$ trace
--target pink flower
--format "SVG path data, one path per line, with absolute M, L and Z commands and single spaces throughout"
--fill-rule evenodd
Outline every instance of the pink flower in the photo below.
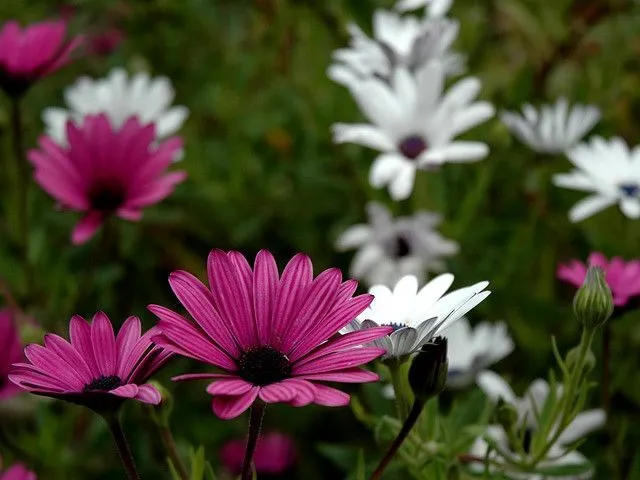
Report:
M 22 390 L 9 381 L 8 376 L 12 364 L 23 360 L 22 345 L 18 332 L 13 322 L 13 314 L 8 310 L 4 309 L 0 311 L 0 401 L 7 399 L 21 393 Z
M 116 338 L 110 319 L 102 312 L 98 312 L 90 323 L 78 315 L 71 318 L 69 327 L 71 343 L 55 334 L 45 334 L 44 346 L 33 344 L 27 346 L 24 351 L 29 363 L 16 363 L 8 378 L 22 388 L 35 394 L 52 397 L 83 405 L 100 412 L 117 409 L 124 400 L 133 398 L 145 403 L 158 404 L 162 397 L 155 387 L 144 383 L 167 362 L 171 354 L 153 343 L 151 338 L 159 332 L 154 328 L 142 335 L 140 319 L 133 316 L 128 318 L 121 327 Z
M 86 116 L 80 127 L 69 120 L 66 125 L 68 147 L 62 147 L 46 136 L 40 138 L 40 150 L 30 150 L 28 157 L 35 167 L 35 181 L 48 193 L 57 200 L 62 207 L 87 213 L 76 225 L 71 237 L 74 244 L 84 243 L 91 238 L 109 215 L 115 215 L 127 220 L 136 221 L 141 218 L 143 208 L 159 202 L 171 194 L 176 186 L 186 178 L 186 173 L 181 171 L 166 173 L 176 154 L 182 147 L 182 140 L 177 137 L 170 138 L 156 146 L 154 124 L 142 125 L 136 116 L 129 118 L 119 130 L 113 130 L 106 115 L 102 114 L 95 116 Z
M 28 470 L 24 465 L 20 464 L 15 464 L 3 472 L 1 466 L 2 468 L 2 463 L 0 458 L 0 480 L 37 480 L 36 474 Z
M 88 39 L 88 52 L 97 56 L 107 56 L 117 49 L 125 40 L 125 34 L 120 30 L 114 27 L 110 27 L 105 30 L 91 34 Z
M 68 38 L 66 21 L 48 21 L 31 24 L 22 30 L 17 21 L 12 20 L 3 24 L 0 30 L 0 86 L 9 96 L 18 97 L 25 93 L 34 82 L 41 78 L 54 72 L 69 62 L 72 52 L 79 46 L 82 41 L 81 37 Z
M 278 475 L 284 473 L 294 465 L 297 459 L 297 454 L 295 444 L 292 438 L 285 434 L 277 432 L 269 432 L 259 438 L 253 458 L 254 463 L 258 474 Z M 222 462 L 229 471 L 235 475 L 240 474 L 244 457 L 246 445 L 246 440 L 240 439 L 236 439 L 228 442 L 221 448 L 220 455 Z
M 207 261 L 209 289 L 192 275 L 184 271 L 173 272 L 168 280 L 173 291 L 195 322 L 191 322 L 181 315 L 161 306 L 150 305 L 149 309 L 160 318 L 159 327 L 162 333 L 154 341 L 169 350 L 219 368 L 224 373 L 186 374 L 173 380 L 216 379 L 206 390 L 213 398 L 213 412 L 225 420 L 240 415 L 258 399 L 267 403 L 283 402 L 299 407 L 313 403 L 326 406 L 343 406 L 349 403 L 350 395 L 318 382 L 366 382 L 378 380 L 377 374 L 357 368 L 385 353 L 384 349 L 362 345 L 390 333 L 392 328 L 382 327 L 335 336 L 339 331 L 370 304 L 373 297 L 368 294 L 352 297 L 358 283 L 352 280 L 343 281 L 339 269 L 328 269 L 314 279 L 311 259 L 300 253 L 291 259 L 280 277 L 274 257 L 263 249 L 256 257 L 253 271 L 242 253 L 212 250 Z
M 606 281 L 612 292 L 615 307 L 621 307 L 625 305 L 631 297 L 640 295 L 640 260 L 634 260 L 626 262 L 620 257 L 613 257 L 610 262 L 602 253 L 594 252 L 589 255 L 587 265 L 574 259 L 567 264 L 560 264 L 557 270 L 557 277 L 577 287 L 582 285 L 586 276 L 587 266 L 597 266 L 603 269 Z

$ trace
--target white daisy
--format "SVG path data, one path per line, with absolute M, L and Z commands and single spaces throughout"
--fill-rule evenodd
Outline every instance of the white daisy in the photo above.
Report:
M 351 264 L 350 271 L 351 276 L 365 281 L 370 285 L 378 284 L 393 285 L 404 275 L 415 275 L 422 283 L 428 271 L 441 271 L 445 269 L 443 257 L 454 255 L 458 250 L 458 244 L 445 238 L 435 230 L 442 220 L 440 215 L 420 210 L 411 216 L 393 218 L 391 214 L 382 204 L 372 202 L 367 205 L 368 224 L 356 224 L 346 230 L 336 241 L 336 246 L 339 250 L 358 249 Z
M 119 128 L 129 118 L 136 115 L 144 123 L 155 123 L 157 139 L 164 138 L 178 132 L 188 115 L 188 109 L 183 106 L 170 106 L 175 94 L 169 79 L 165 77 L 152 78 L 146 73 L 138 73 L 129 78 L 124 69 L 116 68 L 111 71 L 107 77 L 99 79 L 84 77 L 79 78 L 74 85 L 66 89 L 64 95 L 67 109 L 52 107 L 44 110 L 42 117 L 46 127 L 46 134 L 62 145 L 67 145 L 65 123 L 70 119 L 79 122 L 87 115 L 104 113 L 108 116 L 113 126 Z
M 574 105 L 569 112 L 569 105 L 566 98 L 561 98 L 554 104 L 543 105 L 539 113 L 531 104 L 523 105 L 522 116 L 515 112 L 506 111 L 502 113 L 501 119 L 505 126 L 522 142 L 536 152 L 553 154 L 562 153 L 575 146 L 599 122 L 601 115 L 599 109 L 593 106 Z
M 569 173 L 555 175 L 552 182 L 557 186 L 592 193 L 573 206 L 569 212 L 569 217 L 572 222 L 578 222 L 587 218 L 604 209 L 617 204 L 624 215 L 629 218 L 636 219 L 640 218 L 640 146 L 634 147 L 631 151 L 624 140 L 616 137 L 608 141 L 600 137 L 593 137 L 589 143 L 580 144 L 566 153 L 576 168 Z
M 492 324 L 483 322 L 472 328 L 467 318 L 463 318 L 449 327 L 443 334 L 448 340 L 448 360 L 449 364 L 447 386 L 453 388 L 462 388 L 474 383 L 477 375 L 488 367 L 510 354 L 514 348 L 514 344 L 507 331 L 507 325 L 503 322 Z
M 337 49 L 333 55 L 334 62 L 328 70 L 328 76 L 333 80 L 345 86 L 350 87 L 365 79 L 374 76 L 388 81 L 394 69 L 400 65 L 412 72 L 434 59 L 440 59 L 443 63 L 446 75 L 460 75 L 464 70 L 464 58 L 460 55 L 449 51 L 459 32 L 459 22 L 447 19 L 420 18 L 413 16 L 402 16 L 395 12 L 380 9 L 375 11 L 373 19 L 373 38 L 368 37 L 358 26 L 352 23 L 347 26 L 351 37 L 349 48 Z
M 427 12 L 430 17 L 441 17 L 447 14 L 451 7 L 453 0 L 401 0 L 396 4 L 396 9 L 400 11 L 406 11 L 413 10 L 424 7 L 427 7 Z
M 338 143 L 355 143 L 379 150 L 383 152 L 372 164 L 369 179 L 373 187 L 380 188 L 387 185 L 392 199 L 399 200 L 408 198 L 413 189 L 416 170 L 427 169 L 445 162 L 466 162 L 480 160 L 488 154 L 488 147 L 485 143 L 470 141 L 455 141 L 454 137 L 492 117 L 494 113 L 494 107 L 488 102 L 473 102 L 482 87 L 478 78 L 469 77 L 458 82 L 443 94 L 444 70 L 441 61 L 432 61 L 412 76 L 405 67 L 395 69 L 390 85 L 378 78 L 370 78 L 352 86 L 351 90 L 364 115 L 370 120 L 372 124 L 337 124 L 333 126 L 334 141 Z
M 485 299 L 492 292 L 484 290 L 489 284 L 485 281 L 445 294 L 453 282 L 454 278 L 453 274 L 445 273 L 433 279 L 418 291 L 418 280 L 413 275 L 401 278 L 392 290 L 383 285 L 372 286 L 369 292 L 375 297 L 371 305 L 345 328 L 344 332 L 353 331 L 383 325 L 394 326 L 394 333 L 373 342 L 378 346 L 385 348 L 387 352 L 382 358 L 403 357 L 416 352 L 425 344 Z

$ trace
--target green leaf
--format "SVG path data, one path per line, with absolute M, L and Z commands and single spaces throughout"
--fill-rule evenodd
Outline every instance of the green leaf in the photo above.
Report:
M 593 469 L 593 465 L 589 462 L 582 464 L 575 464 L 551 466 L 542 468 L 537 468 L 535 472 L 545 476 L 555 477 L 578 476 L 583 475 L 587 473 Z
M 358 461 L 356 469 L 356 477 L 355 475 L 356 480 L 366 480 L 365 475 L 366 477 L 366 471 L 364 451 L 360 449 L 358 456 Z

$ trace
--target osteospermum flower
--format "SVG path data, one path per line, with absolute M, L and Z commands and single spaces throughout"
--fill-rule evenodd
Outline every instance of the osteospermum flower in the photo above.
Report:
M 291 436 L 278 432 L 273 431 L 262 434 L 258 440 L 253 460 L 257 474 L 265 475 L 281 475 L 293 468 L 298 457 L 295 441 Z M 247 442 L 243 439 L 234 439 L 223 445 L 220 451 L 220 457 L 227 470 L 236 475 L 240 474 L 242 466 Z
M 82 126 L 67 121 L 68 147 L 61 147 L 54 139 L 45 136 L 40 139 L 40 150 L 30 150 L 28 157 L 35 167 L 35 181 L 64 208 L 86 213 L 74 229 L 71 237 L 74 244 L 86 242 L 93 236 L 108 216 L 115 215 L 127 220 L 136 221 L 141 218 L 143 208 L 159 202 L 172 193 L 175 187 L 187 177 L 183 171 L 166 172 L 175 155 L 182 147 L 182 140 L 176 137 L 168 139 L 157 146 L 152 145 L 156 136 L 154 124 L 143 126 L 136 117 L 127 120 L 120 129 L 113 128 L 107 116 L 103 115 L 85 117 Z
M 12 364 L 21 361 L 23 357 L 21 340 L 17 330 L 13 322 L 13 315 L 9 310 L 5 309 L 0 310 L 0 402 L 21 393 L 21 389 L 8 380 L 8 375 Z
M 28 362 L 15 364 L 8 378 L 21 388 L 37 395 L 47 396 L 83 405 L 99 412 L 115 410 L 125 399 L 135 399 L 144 403 L 157 404 L 162 400 L 160 394 L 154 386 L 144 383 L 169 360 L 171 354 L 153 343 L 151 338 L 159 332 L 154 327 L 142 335 L 140 320 L 136 317 L 129 317 L 115 336 L 110 319 L 102 312 L 98 312 L 90 323 L 78 315 L 71 318 L 69 328 L 70 342 L 55 334 L 45 334 L 44 346 L 33 344 L 27 346 L 24 351 Z
M 342 332 L 366 331 L 377 326 L 391 326 L 394 332 L 372 343 L 385 349 L 384 359 L 405 357 L 419 351 L 423 345 L 442 332 L 485 299 L 492 292 L 483 290 L 489 285 L 486 281 L 445 294 L 453 282 L 454 276 L 447 273 L 436 277 L 418 291 L 418 280 L 412 276 L 403 277 L 392 290 L 383 285 L 377 285 L 370 288 L 369 293 L 373 295 L 374 299 L 370 306 L 345 328 Z
M 46 127 L 46 134 L 60 145 L 67 145 L 66 125 L 69 120 L 73 120 L 76 124 L 81 124 L 85 117 L 91 115 L 105 114 L 114 129 L 119 129 L 134 116 L 143 124 L 154 124 L 156 137 L 161 139 L 178 132 L 188 115 L 188 109 L 183 106 L 171 106 L 175 93 L 169 79 L 165 77 L 152 78 L 146 73 L 139 73 L 129 77 L 123 68 L 114 68 L 106 78 L 96 79 L 82 77 L 73 85 L 65 90 L 65 98 L 67 109 L 53 107 L 45 109 L 42 116 Z
M 447 387 L 460 388 L 468 386 L 475 382 L 476 376 L 490 366 L 501 360 L 512 352 L 514 348 L 513 342 L 507 331 L 507 325 L 503 322 L 492 324 L 483 322 L 472 328 L 467 318 L 462 318 L 445 330 L 443 334 L 448 340 L 448 360 L 449 366 L 448 370 Z
M 159 326 L 162 333 L 155 340 L 170 351 L 195 359 L 221 369 L 222 373 L 189 374 L 180 376 L 174 380 L 214 379 L 206 391 L 213 396 L 213 411 L 221 418 L 228 419 L 240 415 L 257 400 L 268 403 L 284 402 L 299 407 L 313 403 L 326 406 L 343 406 L 349 403 L 349 395 L 321 382 L 366 382 L 378 380 L 377 374 L 357 368 L 385 353 L 381 348 L 361 346 L 386 334 L 392 329 L 383 328 L 341 336 L 334 335 L 372 302 L 370 294 L 352 297 L 358 283 L 350 279 L 343 283 L 339 269 L 326 270 L 314 279 L 311 260 L 301 253 L 291 259 L 280 276 L 273 255 L 263 250 L 257 254 L 253 271 L 243 254 L 216 250 L 210 253 L 207 264 L 209 289 L 192 275 L 183 271 L 172 272 L 169 281 L 172 289 L 194 321 L 157 304 L 148 307 L 160 319 Z
M 69 38 L 66 23 L 62 21 L 48 21 L 35 23 L 23 28 L 15 21 L 11 20 L 3 24 L 0 28 L 0 89 L 4 90 L 6 94 L 15 98 L 24 94 L 32 84 L 41 78 L 54 72 L 70 61 L 71 55 L 82 41 L 80 37 Z
M 553 181 L 556 186 L 592 193 L 569 210 L 569 217 L 572 222 L 579 222 L 611 206 L 618 204 L 621 211 L 626 217 L 634 219 L 640 218 L 640 148 L 630 150 L 624 140 L 616 137 L 607 141 L 600 137 L 593 137 L 589 143 L 581 144 L 567 152 L 569 158 L 576 168 L 569 173 L 555 175 Z
M 569 105 L 566 98 L 560 98 L 556 103 L 542 106 L 539 112 L 530 104 L 523 105 L 523 116 L 515 112 L 504 111 L 500 117 L 505 126 L 522 142 L 536 152 L 553 154 L 562 153 L 577 145 L 582 139 L 597 123 L 601 116 L 599 109 L 593 106 L 576 104 L 569 111 Z
M 7 469 L 3 470 L 2 467 L 2 461 L 0 457 L 0 480 L 37 480 L 36 474 L 28 469 L 27 467 L 21 464 L 15 464 Z
M 459 32 L 459 22 L 445 19 L 420 18 L 413 16 L 402 16 L 395 12 L 379 9 L 374 12 L 373 23 L 373 38 L 368 37 L 354 22 L 347 25 L 351 37 L 349 47 L 336 50 L 333 54 L 334 63 L 328 68 L 328 76 L 337 83 L 349 87 L 373 76 L 389 81 L 395 68 L 402 66 L 414 73 L 431 60 L 437 59 L 442 60 L 446 76 L 462 73 L 464 66 L 464 60 L 461 56 L 449 51 Z
M 396 10 L 403 11 L 415 10 L 423 7 L 427 7 L 427 14 L 431 17 L 441 17 L 447 14 L 451 7 L 453 0 L 400 0 L 396 6 Z
M 443 221 L 440 215 L 424 211 L 417 211 L 412 216 L 393 218 L 388 210 L 381 204 L 373 202 L 367 204 L 368 224 L 357 224 L 350 227 L 337 239 L 336 246 L 339 250 L 358 249 L 351 265 L 350 272 L 353 277 L 364 280 L 370 285 L 378 284 L 393 285 L 405 275 L 415 275 L 421 283 L 428 271 L 442 271 L 445 267 L 443 258 L 458 253 L 458 244 L 442 236 L 435 228 Z
M 601 268 L 605 274 L 605 279 L 613 295 L 613 299 L 615 307 L 624 307 L 629 301 L 633 297 L 640 295 L 640 260 L 634 260 L 627 262 L 622 257 L 614 257 L 609 261 L 601 252 L 594 252 L 590 254 L 586 265 L 578 260 L 572 260 L 568 263 L 559 265 L 557 271 L 558 278 L 571 284 L 578 288 L 582 286 L 586 277 L 587 270 L 589 266 L 596 266 Z
M 446 162 L 466 162 L 480 160 L 488 154 L 488 148 L 485 143 L 473 141 L 455 141 L 456 136 L 492 117 L 494 113 L 494 107 L 488 102 L 472 103 L 479 92 L 481 85 L 478 79 L 469 77 L 458 82 L 443 94 L 444 70 L 442 62 L 433 60 L 412 75 L 406 68 L 399 67 L 394 70 L 390 85 L 378 78 L 369 78 L 351 86 L 351 90 L 364 115 L 372 124 L 337 124 L 333 126 L 334 141 L 338 143 L 355 143 L 376 149 L 382 152 L 373 163 L 369 175 L 370 184 L 378 189 L 386 185 L 392 198 L 398 200 L 409 198 L 413 189 L 416 171 L 428 169 Z

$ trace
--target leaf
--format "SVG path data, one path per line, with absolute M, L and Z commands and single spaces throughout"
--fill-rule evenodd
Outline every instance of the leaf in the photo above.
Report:
M 536 468 L 535 472 L 545 476 L 555 477 L 578 476 L 586 474 L 593 470 L 593 465 L 589 462 L 582 464 L 559 465 L 540 468 Z
M 356 469 L 356 474 L 355 476 L 356 480 L 366 480 L 365 475 L 366 477 L 366 471 L 364 451 L 360 449 L 358 456 L 358 461 Z

